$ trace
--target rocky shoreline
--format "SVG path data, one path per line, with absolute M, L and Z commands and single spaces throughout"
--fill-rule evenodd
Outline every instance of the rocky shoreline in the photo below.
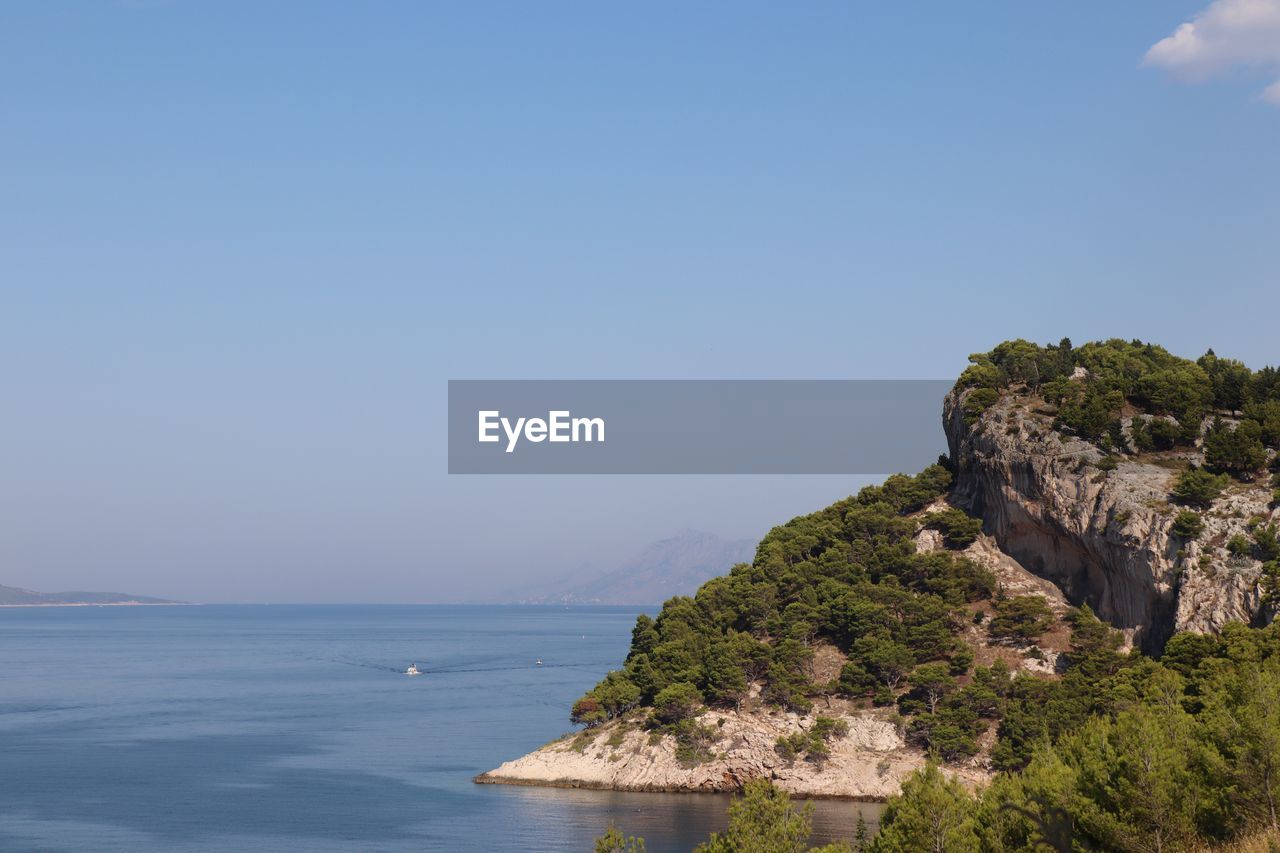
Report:
M 831 741 L 829 755 L 822 760 L 783 757 L 775 748 L 779 737 L 809 728 L 816 717 L 760 709 L 747 712 L 709 711 L 699 719 L 716 732 L 715 740 L 702 760 L 681 760 L 674 737 L 650 732 L 633 721 L 616 721 L 564 737 L 474 778 L 475 783 L 647 792 L 734 792 L 750 779 L 767 778 L 780 788 L 797 797 L 847 799 L 879 803 L 898 792 L 903 778 L 926 763 L 924 754 L 908 746 L 888 714 L 864 711 L 833 714 L 848 725 L 848 733 Z M 971 786 L 987 781 L 990 773 L 976 763 L 962 767 L 947 767 L 947 771 Z

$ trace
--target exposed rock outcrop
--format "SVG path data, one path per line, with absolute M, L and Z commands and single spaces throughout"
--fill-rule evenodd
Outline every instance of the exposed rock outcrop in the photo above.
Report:
M 1192 542 L 1179 538 L 1171 530 L 1178 508 L 1169 504 L 1170 490 L 1179 469 L 1198 459 L 1193 452 L 1148 458 L 1123 457 L 1110 472 L 1097 467 L 1104 454 L 1091 444 L 1054 432 L 1051 417 L 1036 397 L 1007 394 L 977 416 L 965 416 L 963 392 L 951 392 L 944 404 L 944 426 L 958 475 L 952 500 L 984 520 L 984 530 L 994 536 L 1001 549 L 1029 570 L 1059 586 L 1073 603 L 1088 603 L 1100 617 L 1127 631 L 1146 652 L 1158 652 L 1171 634 L 1179 630 L 1213 632 L 1230 621 L 1269 622 L 1272 613 L 1264 612 L 1260 560 L 1230 556 L 1224 545 L 1234 533 L 1246 534 L 1250 518 L 1276 518 L 1268 490 L 1238 483 L 1203 516 L 1207 529 Z

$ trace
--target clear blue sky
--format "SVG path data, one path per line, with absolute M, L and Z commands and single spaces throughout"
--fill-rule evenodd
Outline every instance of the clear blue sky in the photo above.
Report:
M 108 588 L 202 600 L 414 601 L 470 599 L 587 561 L 605 565 L 684 525 L 745 537 L 856 489 L 846 478 L 449 478 L 444 472 L 445 379 L 481 377 L 949 377 L 1000 339 L 1144 337 L 1193 358 L 1208 346 L 1256 365 L 1280 361 L 1280 109 L 1258 95 L 1280 72 L 1264 59 L 1197 72 L 1146 52 L 1209 2 L 900 4 L 808 3 L 136 3 L 5 2 L 0 19 L 0 583 L 45 589 Z

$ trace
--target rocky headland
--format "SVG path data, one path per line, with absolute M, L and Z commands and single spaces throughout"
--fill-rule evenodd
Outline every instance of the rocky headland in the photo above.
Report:
M 760 545 L 755 560 L 706 585 L 695 598 L 672 599 L 656 624 L 642 616 L 625 669 L 574 715 L 588 726 L 477 777 L 476 782 L 653 791 L 733 791 L 750 779 L 767 778 L 793 795 L 881 800 L 896 793 L 906 775 L 941 756 L 944 771 L 973 787 L 1017 762 L 993 757 L 999 736 L 998 694 L 1015 678 L 1059 679 L 1072 660 L 1074 614 L 1093 614 L 1124 635 L 1114 645 L 1157 657 L 1176 632 L 1215 634 L 1234 621 L 1259 628 L 1275 616 L 1280 481 L 1273 435 L 1265 445 L 1255 438 L 1257 419 L 1280 418 L 1277 409 L 1258 408 L 1254 423 L 1239 431 L 1241 401 L 1210 403 L 1231 390 L 1220 377 L 1237 365 L 1207 356 L 1194 364 L 1142 343 L 1114 341 L 1073 349 L 1067 341 L 1055 348 L 1012 342 L 980 356 L 941 405 L 949 459 L 916 478 L 902 478 L 776 529 Z M 665 665 L 698 700 L 680 724 L 657 724 L 661 685 L 645 687 Z M 1234 463 L 1246 459 L 1191 510 L 1179 489 L 1186 474 Z M 690 659 L 743 641 L 741 686 L 724 688 L 717 663 Z M 912 620 L 911 609 L 946 599 L 949 640 L 941 643 Z M 713 630 L 701 621 L 727 607 L 732 614 Z M 773 651 L 768 667 L 752 657 L 753 642 Z M 904 642 L 914 655 L 904 667 L 893 663 Z M 676 628 L 660 631 L 669 609 Z M 679 639 L 704 630 L 704 643 Z M 1124 358 L 1128 374 L 1109 367 Z M 1163 409 L 1148 399 L 1175 399 Z

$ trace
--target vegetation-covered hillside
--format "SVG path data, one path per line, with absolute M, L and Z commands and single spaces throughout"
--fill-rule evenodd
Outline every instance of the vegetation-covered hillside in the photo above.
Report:
M 824 697 L 836 694 L 871 706 L 894 706 L 903 715 L 909 741 L 948 761 L 976 754 L 980 734 L 997 722 L 1001 736 L 992 758 L 1001 769 L 1025 765 L 1038 739 L 1072 729 L 1097 710 L 1108 707 L 1117 691 L 1131 690 L 1137 659 L 1118 653 L 1122 638 L 1084 609 L 1070 613 L 1071 643 L 1064 677 L 1051 680 L 1013 671 L 999 658 L 989 666 L 973 667 L 974 649 L 959 638 L 964 628 L 980 620 L 992 642 L 1028 643 L 1050 629 L 1055 621 L 1043 600 L 1033 596 L 1001 597 L 990 571 L 951 552 L 916 554 L 913 536 L 922 525 L 936 525 L 965 545 L 977 535 L 975 520 L 954 509 L 917 518 L 909 516 L 945 493 L 951 475 L 939 464 L 913 478 L 897 476 L 810 516 L 799 517 L 767 534 L 754 561 L 704 585 L 694 598 L 671 599 L 656 620 L 639 616 L 624 669 L 612 673 L 573 706 L 572 719 L 590 726 L 647 707 L 650 723 L 694 747 L 703 739 L 695 717 L 704 704 L 734 707 L 743 700 L 753 682 L 760 682 L 764 701 L 803 713 Z M 836 679 L 815 682 L 811 665 L 816 644 L 832 643 L 848 658 Z
M 953 692 L 956 677 L 970 672 L 973 651 L 955 636 L 974 617 L 967 604 L 992 598 L 997 590 L 991 573 L 975 563 L 951 553 L 916 554 L 913 538 L 919 522 L 906 516 L 944 495 L 952 477 L 943 466 L 935 464 L 916 477 L 894 476 L 880 486 L 774 529 L 760 543 L 755 560 L 705 584 L 694 597 L 668 600 L 656 620 L 640 615 L 624 668 L 610 675 L 574 705 L 572 720 L 590 725 L 626 714 L 639 706 L 651 707 L 654 722 L 687 739 L 697 735 L 693 712 L 705 703 L 734 707 L 743 702 L 753 682 L 761 683 L 765 702 L 804 712 L 823 694 L 840 694 L 888 705 L 915 687 L 922 696 Z M 972 753 L 982 714 L 975 685 L 961 700 L 967 710 L 952 710 L 933 701 L 919 725 L 921 739 L 930 740 L 935 727 L 946 737 L 948 752 Z M 833 644 L 849 658 L 837 678 L 821 684 L 813 680 L 811 665 L 817 641 Z M 958 511 L 939 514 L 934 522 L 966 545 L 977 533 L 977 523 Z

